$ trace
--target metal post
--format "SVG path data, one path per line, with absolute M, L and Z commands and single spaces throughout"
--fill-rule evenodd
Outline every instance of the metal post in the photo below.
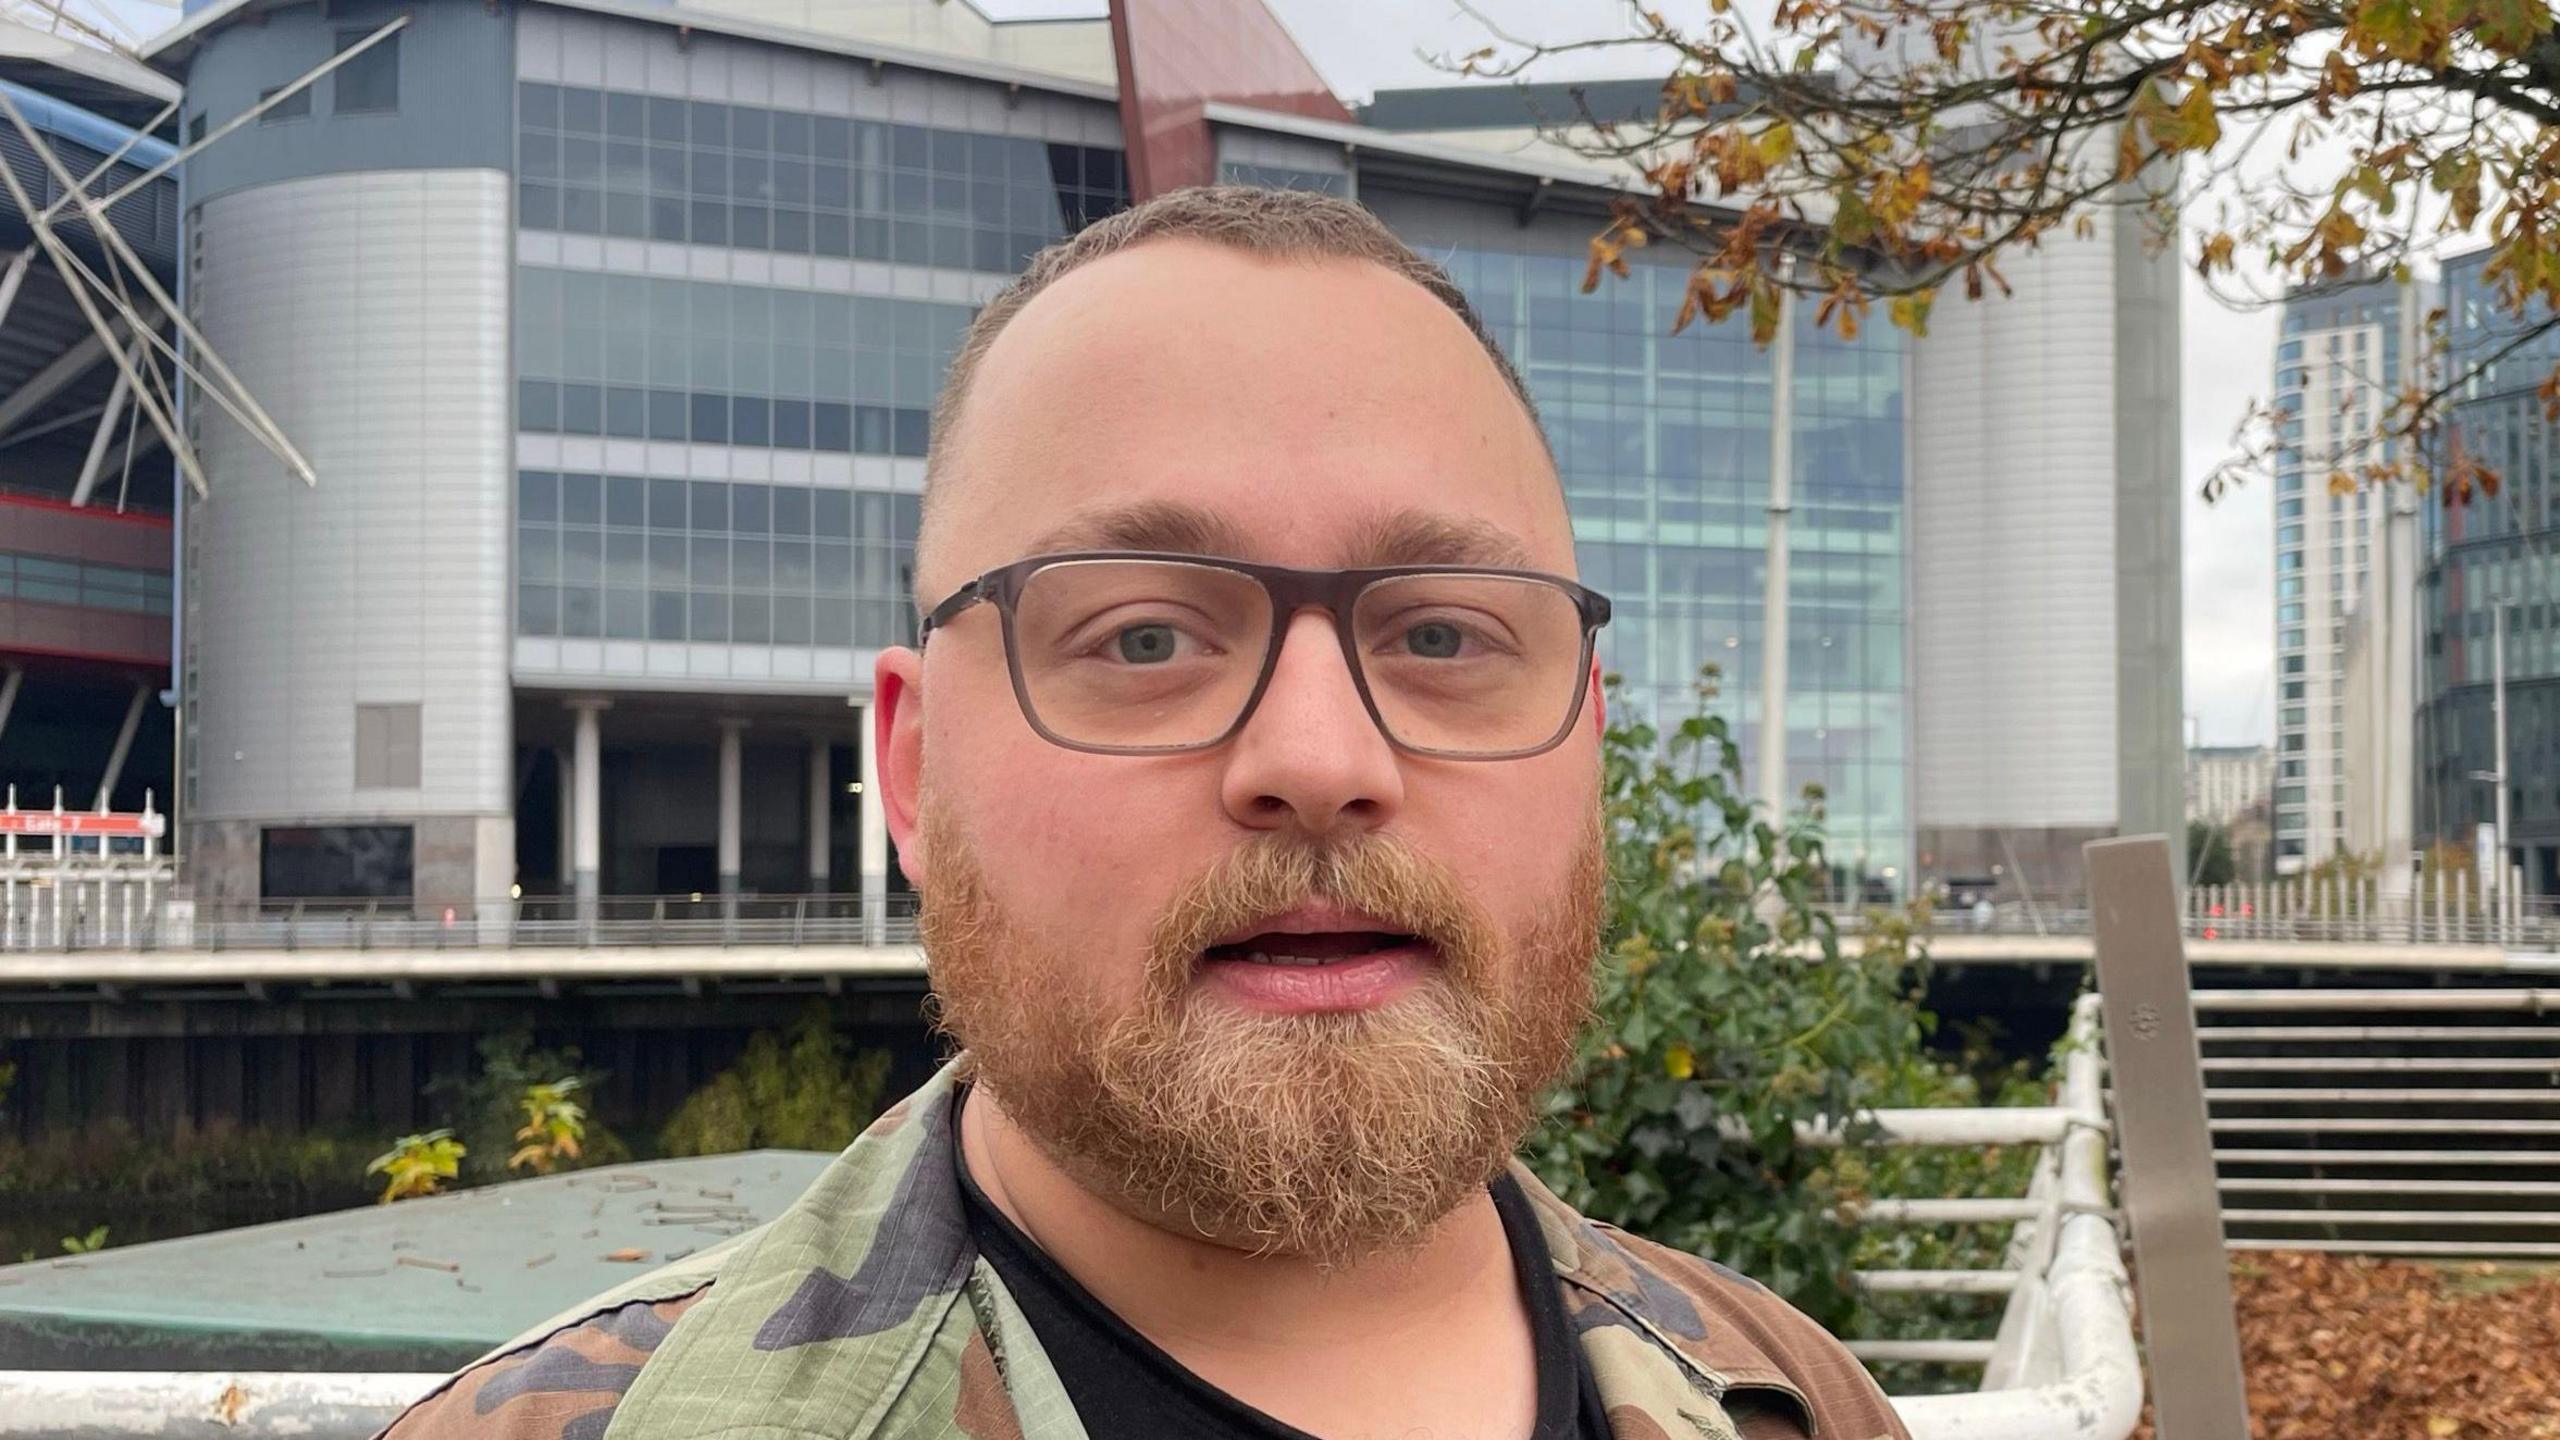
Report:
M 575 715 L 573 783 L 574 789 L 573 887 L 581 920 L 591 922 L 595 918 L 600 885 L 601 825 L 600 768 L 600 713 L 612 703 L 600 697 L 583 697 L 569 703 Z
M 806 770 L 806 834 L 808 890 L 812 895 L 829 892 L 831 875 L 831 804 L 832 800 L 831 747 L 829 738 L 823 734 L 810 738 Z
M 0 835 L 0 948 L 8 948 L 14 941 L 20 927 L 17 871 L 18 841 L 15 829 Z M 14 814 L 18 809 L 14 783 L 6 788 L 5 813 Z M 14 699 L 14 687 L 10 687 L 10 697 Z
M 557 835 L 555 868 L 559 893 L 564 897 L 575 894 L 577 873 L 576 836 L 578 817 L 573 750 L 566 748 L 555 748 L 553 752 L 556 780 Z
M 1792 438 L 1795 341 L 1793 312 L 1784 288 L 1792 276 L 1792 256 L 1780 257 L 1776 339 L 1773 347 L 1769 495 L 1767 506 L 1765 580 L 1763 608 L 1760 759 L 1761 797 L 1771 826 L 1783 829 L 1789 806 L 1787 705 L 1790 628 L 1789 526 L 1792 507 Z
M 742 732 L 750 722 L 739 717 L 722 717 L 716 722 L 719 734 L 717 757 L 717 880 L 725 914 L 733 914 L 741 886 L 742 852 Z
M 2506 684 L 2506 605 L 2503 599 L 2493 605 L 2493 729 L 2494 735 L 2496 870 L 2493 881 L 2499 888 L 2504 888 L 2509 857 L 2510 818 L 2509 787 L 2508 712 Z
M 2250 1431 L 2186 961 L 2176 922 L 2176 878 L 2167 837 L 2145 836 L 2089 843 L 2083 850 L 2092 906 L 2095 958 L 2115 1100 L 2115 1127 L 2122 1154 L 2123 1208 L 2130 1227 L 2141 1319 L 2153 1375 L 2176 1377 L 2176 1383 L 2154 1387 L 2159 1433 L 2168 1440 L 2245 1440 Z
M 0 735 L 5 735 L 7 725 L 23 683 L 24 673 L 22 668 L 13 665 L 6 667 L 5 674 L 0 674 Z
M 866 944 L 885 944 L 888 862 L 885 817 L 878 775 L 878 734 L 875 708 L 865 706 L 859 728 L 859 767 L 858 850 L 861 910 Z
M 2523 920 L 2523 869 L 2521 865 L 2510 865 L 2505 886 L 2504 907 L 2506 925 L 2505 942 L 2513 946 L 2520 940 Z
M 108 810 L 113 788 L 120 778 L 122 768 L 128 757 L 146 703 L 152 692 L 148 685 L 136 685 L 128 710 L 106 764 L 93 808 L 101 814 Z

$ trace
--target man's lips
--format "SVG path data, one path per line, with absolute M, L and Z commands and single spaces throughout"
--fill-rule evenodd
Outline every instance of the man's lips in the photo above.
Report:
M 1212 951 L 1232 948 L 1256 940 L 1301 939 L 1343 934 L 1407 934 L 1365 911 L 1323 902 L 1309 902 L 1238 928 L 1218 938 L 1207 948 Z
M 1201 952 L 1200 977 L 1245 1007 L 1278 1014 L 1362 1010 L 1391 1001 L 1419 982 L 1440 959 L 1436 946 L 1410 932 L 1398 930 L 1359 911 L 1309 904 L 1235 932 Z

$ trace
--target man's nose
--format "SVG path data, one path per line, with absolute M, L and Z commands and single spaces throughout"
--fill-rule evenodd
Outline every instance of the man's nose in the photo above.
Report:
M 1292 618 L 1280 638 L 1281 652 L 1257 708 L 1231 745 L 1222 784 L 1222 802 L 1239 823 L 1262 830 L 1297 829 L 1312 837 L 1328 837 L 1340 830 L 1379 828 L 1400 808 L 1403 796 L 1399 757 L 1363 703 L 1329 615 L 1307 610 Z

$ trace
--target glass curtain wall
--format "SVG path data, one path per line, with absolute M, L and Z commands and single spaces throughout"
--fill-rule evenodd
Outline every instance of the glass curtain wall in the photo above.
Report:
M 1654 266 L 1581 295 L 1582 259 L 1460 246 L 1445 259 L 1527 381 L 1552 439 L 1572 510 L 1583 579 L 1614 597 L 1617 617 L 1603 634 L 1604 662 L 1626 680 L 1633 703 L 1656 718 L 1685 715 L 1702 665 L 1719 668 L 1717 708 L 1734 719 L 1748 769 L 1756 775 L 1773 353 L 1752 345 L 1744 318 L 1669 334 L 1686 270 Z M 1905 658 L 1904 354 L 1898 335 L 1879 326 L 1854 343 L 1815 329 L 1797 306 L 1795 488 L 1791 543 L 1789 784 L 1824 787 L 1838 879 L 1871 893 L 1900 892 L 1911 870 Z

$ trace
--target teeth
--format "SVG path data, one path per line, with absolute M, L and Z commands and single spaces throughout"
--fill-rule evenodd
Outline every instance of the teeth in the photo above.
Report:
M 1248 953 L 1244 958 L 1247 963 L 1296 967 L 1311 967 L 1331 963 L 1327 957 L 1318 957 L 1277 954 L 1256 951 Z

